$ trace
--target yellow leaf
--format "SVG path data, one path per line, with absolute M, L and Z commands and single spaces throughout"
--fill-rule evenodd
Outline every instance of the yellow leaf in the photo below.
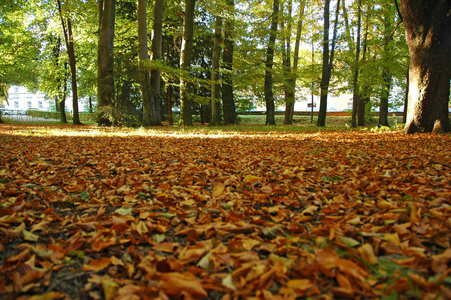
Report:
M 246 182 L 251 182 L 261 180 L 261 178 L 257 176 L 253 175 L 247 175 L 243 180 L 243 182 L 248 183 Z
M 56 298 L 63 298 L 64 296 L 62 293 L 58 292 L 49 292 L 47 293 L 43 293 L 45 294 L 31 296 L 28 300 L 52 300 Z
M 118 292 L 119 286 L 116 282 L 112 281 L 113 280 L 104 279 L 101 283 L 104 293 L 105 300 L 111 300 L 115 298 Z
M 222 182 L 218 182 L 214 188 L 213 188 L 212 192 L 212 196 L 214 197 L 218 197 L 222 195 L 224 191 L 225 187 L 224 183 Z
M 38 240 L 39 236 L 32 233 L 24 229 L 22 231 L 23 237 L 25 240 L 30 241 L 36 241 Z
M 362 259 L 372 265 L 376 264 L 378 260 L 374 253 L 374 250 L 371 244 L 366 243 L 357 249 Z

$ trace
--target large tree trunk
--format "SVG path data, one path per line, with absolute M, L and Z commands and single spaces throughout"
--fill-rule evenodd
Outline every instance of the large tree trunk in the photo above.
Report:
M 326 122 L 327 104 L 328 89 L 330 77 L 329 58 L 329 20 L 330 4 L 330 0 L 325 0 L 324 13 L 323 45 L 322 68 L 321 90 L 320 101 L 320 105 L 317 123 L 317 126 L 324 127 Z
M 224 33 L 223 65 L 226 71 L 223 75 L 222 94 L 223 106 L 224 120 L 224 124 L 233 124 L 237 123 L 236 113 L 234 99 L 232 69 L 233 71 L 233 62 L 234 44 L 235 42 L 233 37 L 234 31 L 234 0 L 227 0 L 226 2 L 229 8 L 228 9 L 231 15 L 232 16 L 225 20 Z
M 162 33 L 163 11 L 164 7 L 163 0 L 153 0 L 153 23 L 152 46 L 152 60 L 157 62 L 161 61 L 162 55 Z M 161 85 L 160 68 L 156 68 L 151 70 L 151 83 L 152 95 L 155 111 L 155 116 L 154 125 L 161 125 L 161 102 L 160 91 Z
M 97 121 L 98 125 L 105 125 L 109 126 L 113 123 L 102 113 L 102 108 L 113 106 L 115 94 L 114 91 L 114 78 L 113 73 L 114 55 L 113 51 L 114 37 L 115 11 L 116 0 L 101 0 L 99 3 L 99 30 L 98 53 L 98 84 L 97 88 L 98 108 L 100 112 L 97 116 Z
M 220 121 L 220 114 L 219 91 L 220 87 L 219 80 L 219 71 L 221 50 L 222 34 L 222 19 L 220 16 L 216 16 L 215 25 L 215 31 L 212 58 L 211 86 L 211 118 L 210 125 L 219 125 Z
M 268 46 L 266 54 L 266 61 L 265 65 L 266 67 L 265 72 L 264 91 L 266 107 L 266 125 L 276 125 L 275 120 L 275 103 L 273 93 L 272 75 L 274 56 L 274 50 L 277 31 L 278 22 L 279 6 L 279 0 L 273 0 L 273 10 L 271 26 L 269 39 Z
M 180 95 L 181 115 L 179 121 L 181 125 L 188 126 L 193 126 L 192 109 L 192 100 L 189 96 L 188 87 L 188 81 L 185 77 L 189 72 L 191 61 L 193 45 L 194 16 L 195 0 L 185 0 L 185 12 L 184 19 L 182 45 L 181 47 L 180 64 L 181 71 L 185 73 L 185 74 L 182 73 L 180 80 Z
M 433 1 L 423 0 L 402 0 L 400 4 L 403 17 L 410 57 L 409 74 L 409 86 L 407 120 L 404 130 L 405 133 L 410 134 L 417 132 L 451 132 L 451 127 L 448 109 L 450 93 L 451 67 L 451 4 L 449 0 L 437 0 Z

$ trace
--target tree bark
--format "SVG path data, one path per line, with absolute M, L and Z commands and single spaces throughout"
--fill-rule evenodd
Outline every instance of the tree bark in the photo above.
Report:
M 273 11 L 269 38 L 268 47 L 266 53 L 265 74 L 264 89 L 266 108 L 266 125 L 276 125 L 275 120 L 275 104 L 273 92 L 272 74 L 274 57 L 274 50 L 277 31 L 278 24 L 279 6 L 279 0 L 273 0 Z
M 149 63 L 148 47 L 147 42 L 147 10 L 146 8 L 147 4 L 147 0 L 138 0 L 138 10 L 137 14 L 138 18 L 138 35 L 139 47 L 138 51 L 139 59 L 139 77 L 142 97 L 143 111 L 143 125 L 148 126 L 155 125 L 156 115 L 154 100 L 152 96 L 150 80 L 150 75 L 148 63 Z
M 383 60 L 382 72 L 382 76 L 383 82 L 380 101 L 379 114 L 379 119 L 378 124 L 381 126 L 389 126 L 388 119 L 388 101 L 390 93 L 391 87 L 392 78 L 389 66 L 389 53 L 392 47 L 391 43 L 393 36 L 391 33 L 391 29 L 392 21 L 390 13 L 386 12 L 384 15 L 384 33 L 385 39 Z
M 358 126 L 365 126 L 365 110 L 366 104 L 370 101 L 368 93 L 368 87 L 364 85 L 362 89 L 361 87 L 359 91 L 358 102 L 358 108 L 357 112 L 358 118 Z M 365 28 L 364 41 L 362 47 L 362 58 L 361 62 L 364 63 L 366 58 L 366 54 L 368 49 L 367 44 L 368 33 L 369 27 L 369 12 L 367 12 L 366 19 L 366 24 Z
M 292 75 L 293 77 L 291 66 L 291 42 L 292 20 L 292 0 L 289 0 L 287 10 L 287 22 L 288 22 L 286 30 L 285 30 L 283 18 L 281 24 L 281 28 L 284 37 L 282 42 L 284 50 L 283 51 L 283 60 L 284 80 L 283 87 L 284 85 L 285 107 L 285 114 L 283 124 L 288 125 L 293 125 L 293 119 L 295 96 L 294 91 L 292 88 Z M 283 17 L 284 11 L 283 4 L 281 4 L 280 9 Z
M 79 120 L 78 101 L 77 79 L 76 72 L 76 62 L 74 46 L 72 27 L 71 19 L 68 17 L 66 18 L 67 24 L 67 29 L 66 24 L 63 14 L 62 10 L 61 1 L 57 0 L 58 8 L 59 13 L 62 24 L 63 34 L 65 39 L 71 72 L 72 93 L 73 103 L 73 125 L 81 125 L 80 118 Z
M 388 119 L 388 100 L 390 92 L 391 86 L 391 77 L 389 69 L 387 67 L 383 67 L 382 75 L 383 79 L 383 83 L 382 92 L 380 100 L 379 119 L 378 124 L 381 126 L 389 126 Z
M 220 115 L 219 90 L 220 86 L 219 81 L 219 71 L 221 50 L 222 36 L 222 19 L 220 16 L 216 16 L 215 25 L 215 32 L 213 44 L 212 62 L 211 83 L 211 106 L 212 112 L 210 124 L 214 126 L 219 125 L 220 121 Z
M 451 4 L 449 0 L 438 0 L 434 1 L 420 0 L 401 0 L 400 6 L 403 17 L 407 42 L 410 54 L 409 75 L 409 86 L 407 120 L 404 130 L 408 135 L 418 132 L 451 132 L 451 127 L 448 110 L 450 93 L 451 67 Z
M 232 72 L 233 68 L 233 58 L 235 42 L 233 37 L 234 27 L 234 0 L 227 0 L 228 9 L 231 13 L 231 17 L 225 20 L 224 33 L 223 65 L 224 70 L 225 68 L 225 73 L 223 73 L 222 96 L 223 104 L 224 124 L 236 124 L 237 122 L 235 105 L 234 101 L 233 80 Z
M 181 109 L 180 124 L 186 126 L 193 126 L 192 109 L 192 100 L 189 95 L 188 88 L 188 81 L 185 77 L 189 72 L 191 62 L 193 45 L 194 16 L 195 0 L 185 0 L 185 11 L 183 27 L 183 34 L 181 50 L 180 61 L 180 68 L 182 73 L 180 80 L 180 101 Z
M 326 122 L 327 104 L 328 88 L 330 76 L 329 59 L 329 22 L 330 4 L 330 0 L 325 0 L 324 13 L 323 45 L 322 68 L 321 92 L 320 99 L 320 105 L 317 123 L 317 126 L 324 127 Z
M 162 57 L 162 31 L 163 13 L 164 5 L 163 0 L 153 0 L 153 23 L 152 46 L 152 60 L 155 62 L 160 62 Z M 161 125 L 161 100 L 160 93 L 161 85 L 160 68 L 154 68 L 151 72 L 151 85 L 152 95 L 155 112 L 155 116 L 154 125 Z
M 113 106 L 115 97 L 114 86 L 114 76 L 113 72 L 114 56 L 113 50 L 114 38 L 115 10 L 116 0 L 101 0 L 99 3 L 99 30 L 98 53 L 98 87 L 97 85 L 98 110 L 97 121 L 98 125 L 105 125 L 109 126 L 113 124 L 102 112 L 102 108 L 106 108 L 108 106 Z
M 357 33 L 356 52 L 356 56 L 354 68 L 353 87 L 353 98 L 352 117 L 351 126 L 355 128 L 356 126 L 357 128 L 357 115 L 359 99 L 358 101 L 359 95 L 359 87 L 358 83 L 359 71 L 360 47 L 361 31 L 361 0 L 359 0 L 358 5 L 358 22 Z

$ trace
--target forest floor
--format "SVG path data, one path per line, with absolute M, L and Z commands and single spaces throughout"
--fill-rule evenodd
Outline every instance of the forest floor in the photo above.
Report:
M 91 126 L 0 124 L 0 299 L 293 299 L 297 298 L 326 299 L 451 299 L 451 135 L 418 134 L 406 136 L 399 131 L 379 130 L 285 130 L 226 127 L 222 130 L 207 128 L 186 129 L 165 127 L 144 129 L 102 128 Z

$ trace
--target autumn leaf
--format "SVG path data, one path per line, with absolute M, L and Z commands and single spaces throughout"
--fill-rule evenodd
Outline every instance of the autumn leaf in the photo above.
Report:
M 83 271 L 94 271 L 96 272 L 102 270 L 106 268 L 111 264 L 111 259 L 109 258 L 103 257 L 101 258 L 90 261 L 88 265 L 84 264 L 83 267 Z
M 162 288 L 165 289 L 166 293 L 170 295 L 179 295 L 183 292 L 187 292 L 194 297 L 205 297 L 208 295 L 207 293 L 199 282 L 194 276 L 187 274 L 171 273 L 163 274 L 162 279 Z

